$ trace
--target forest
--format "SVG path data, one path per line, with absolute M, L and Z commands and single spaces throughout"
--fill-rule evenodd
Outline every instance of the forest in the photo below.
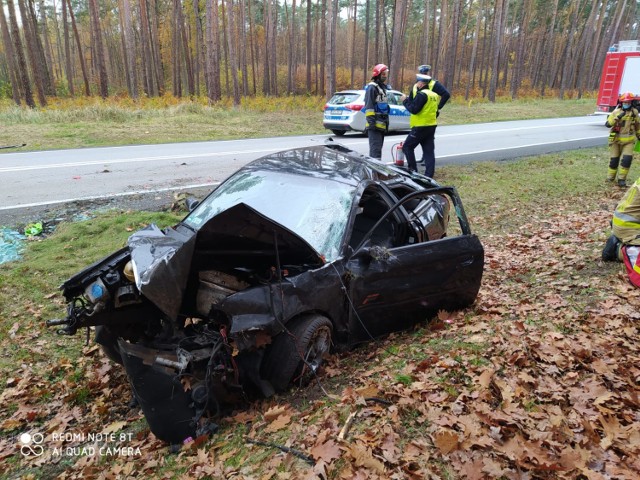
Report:
M 50 97 L 113 96 L 137 98 L 167 95 L 206 98 L 210 105 L 226 97 L 238 106 L 248 96 L 315 95 L 329 97 L 337 88 L 360 88 L 368 82 L 373 65 L 385 62 L 390 68 L 389 82 L 395 89 L 409 87 L 419 64 L 431 64 L 434 76 L 460 97 L 496 101 L 496 97 L 538 97 L 579 98 L 597 89 L 605 54 L 620 41 L 638 39 L 638 0 L 193 0 L 0 0 L 1 47 L 0 52 L 0 96 L 29 107 L 46 106 Z

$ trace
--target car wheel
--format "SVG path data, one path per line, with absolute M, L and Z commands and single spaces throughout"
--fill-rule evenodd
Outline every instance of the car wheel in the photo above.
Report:
M 123 362 L 118 345 L 118 340 L 116 335 L 104 325 L 99 325 L 95 327 L 95 341 L 100 345 L 102 350 L 107 357 L 114 362 L 123 365 Z
M 347 131 L 341 130 L 332 130 L 333 133 L 337 136 L 344 136 L 346 132 Z
M 303 384 L 311 380 L 322 363 L 324 355 L 330 352 L 332 332 L 332 324 L 328 318 L 318 315 L 309 315 L 297 319 L 291 324 L 287 325 L 288 331 L 284 331 L 275 337 L 265 357 L 263 364 L 263 375 L 272 385 L 276 391 L 283 391 L 294 380 Z

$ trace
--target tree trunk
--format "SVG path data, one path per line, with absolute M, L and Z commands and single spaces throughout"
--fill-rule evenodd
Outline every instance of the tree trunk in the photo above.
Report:
M 233 0 L 226 0 L 227 9 L 227 34 L 229 67 L 231 70 L 231 76 L 233 92 L 233 101 L 235 106 L 240 106 L 240 92 L 238 78 L 238 63 L 235 45 L 235 17 Z
M 420 59 L 418 61 L 419 64 L 423 64 L 430 61 L 428 52 L 430 27 L 429 20 L 429 6 L 430 0 L 425 0 L 424 5 L 423 17 L 420 38 L 420 42 L 419 55 Z
M 33 0 L 25 0 L 26 16 L 30 21 L 24 21 L 25 33 L 29 32 L 33 46 L 35 55 L 35 61 L 37 62 L 43 84 L 45 95 L 55 96 L 56 94 L 54 83 L 52 78 L 51 67 L 47 60 L 43 44 L 38 27 L 38 21 Z
M 335 32 L 334 28 L 335 24 L 334 20 L 337 16 L 336 8 L 337 0 L 327 0 L 327 24 L 325 52 L 326 78 L 326 86 L 324 94 L 326 99 L 331 98 L 335 89 L 335 50 L 333 47 L 335 40 Z
M 465 92 L 465 100 L 468 100 L 470 95 L 470 89 L 475 87 L 476 59 L 480 34 L 480 27 L 482 19 L 486 17 L 482 16 L 484 0 L 480 0 L 480 4 L 477 13 L 472 49 L 470 57 L 468 73 L 469 77 Z
M 550 80 L 549 73 L 553 61 L 554 37 L 553 33 L 555 29 L 555 25 L 557 16 L 558 4 L 558 0 L 554 0 L 554 6 L 552 10 L 551 18 L 549 24 L 549 29 L 546 37 L 547 39 L 547 46 L 546 51 L 543 51 L 543 71 L 541 74 L 541 96 L 544 97 L 545 93 L 545 89 Z
M 18 75 L 22 86 L 21 90 L 24 94 L 25 102 L 29 107 L 34 108 L 36 107 L 27 70 L 27 65 L 23 48 L 13 0 L 7 0 L 9 19 L 11 26 L 11 34 L 13 43 L 14 51 L 16 55 L 18 70 Z
M 69 31 L 67 7 L 67 0 L 62 0 L 62 11 L 63 33 L 64 42 L 65 60 L 65 72 L 67 79 L 68 86 L 70 95 L 74 97 L 75 91 L 74 93 L 73 73 L 71 61 L 71 51 L 70 46 Z
M 221 55 L 221 60 L 220 65 L 224 67 L 224 73 L 225 89 L 226 95 L 229 95 L 231 91 L 229 80 L 229 57 L 228 53 L 227 32 L 227 22 L 226 7 L 225 0 L 221 0 L 220 7 L 221 7 L 222 29 L 222 54 L 224 54 L 224 60 Z
M 292 0 L 291 16 L 288 22 L 288 36 L 287 69 L 287 94 L 295 94 L 296 47 L 296 0 Z M 287 8 L 287 4 L 285 0 L 284 4 L 285 12 Z
M 221 99 L 220 77 L 217 69 L 219 65 L 218 30 L 218 9 L 217 0 L 207 0 L 206 5 L 206 27 L 205 31 L 206 37 L 206 61 L 205 66 L 206 70 L 207 92 L 210 104 Z
M 38 99 L 41 106 L 46 106 L 47 102 L 45 92 L 45 88 L 44 67 L 40 61 L 36 45 L 35 33 L 33 29 L 33 24 L 25 6 L 24 0 L 18 0 L 18 4 L 23 25 L 27 49 L 27 54 L 33 77 Z
M 17 64 L 16 59 L 16 55 L 6 19 L 5 16 L 5 11 L 1 1 L 0 4 L 0 27 L 2 31 L 2 35 L 8 66 L 12 91 L 12 96 L 14 101 L 17 105 L 21 105 L 21 98 L 22 96 Z
M 369 46 L 370 40 L 369 36 L 370 24 L 370 4 L 371 0 L 365 0 L 366 4 L 365 9 L 365 21 L 364 42 L 363 69 L 363 77 L 362 84 L 364 85 L 367 83 L 368 79 L 369 53 Z
M 312 53 L 312 14 L 312 7 L 311 0 L 307 0 L 306 29 L 306 50 L 305 54 L 306 76 L 306 92 L 309 93 L 311 92 L 311 75 Z
M 322 7 L 320 18 L 320 36 L 317 43 L 316 51 L 319 51 L 319 58 L 317 58 L 316 65 L 319 64 L 319 75 L 315 78 L 318 78 L 316 91 L 325 93 L 325 62 L 326 56 L 327 34 L 327 0 L 322 0 Z
M 254 24 L 252 16 L 251 7 L 251 0 L 247 4 L 248 9 L 249 23 L 249 34 L 251 39 L 250 44 L 251 63 L 252 75 L 252 92 L 255 96 L 257 92 L 257 83 L 256 79 L 257 65 L 257 58 L 255 37 L 254 30 Z
M 187 74 L 187 84 L 189 91 L 189 95 L 192 97 L 195 93 L 195 82 L 192 56 L 188 40 L 185 24 L 185 20 L 183 8 L 181 0 L 178 0 L 178 7 L 177 11 L 178 17 L 178 31 L 180 34 L 179 42 L 182 41 L 182 47 Z
M 495 4 L 493 36 L 492 61 L 492 67 L 490 80 L 488 97 L 489 101 L 494 102 L 496 101 L 496 92 L 498 83 L 499 69 L 499 62 L 500 50 L 502 43 L 502 30 L 503 26 L 502 23 L 504 3 L 505 0 L 497 0 Z
M 532 13 L 531 11 L 532 1 L 530 0 L 524 0 L 521 16 L 521 30 L 519 31 L 518 38 L 516 56 L 514 68 L 512 74 L 511 95 L 512 99 L 516 99 L 518 95 L 518 91 L 521 81 L 524 68 L 525 45 L 528 41 L 528 34 L 530 21 Z
M 88 76 L 85 59 L 84 60 L 79 32 L 77 27 L 71 3 L 71 0 L 63 0 L 67 1 L 68 9 L 71 21 L 78 52 L 81 68 L 85 90 L 85 96 L 91 96 L 90 86 Z
M 373 65 L 381 63 L 380 59 L 381 57 L 381 39 L 384 33 L 381 29 L 381 13 L 384 5 L 383 0 L 376 0 L 375 11 L 375 19 L 374 42 L 374 58 L 371 64 Z M 369 65 L 365 68 L 369 69 Z
M 433 71 L 438 71 L 441 66 L 440 58 L 443 53 L 443 47 L 444 39 L 443 30 L 446 26 L 446 21 L 448 17 L 447 8 L 447 0 L 443 0 L 440 13 L 439 11 L 437 26 L 437 33 L 435 28 L 434 31 L 434 45 L 432 52 L 435 58 L 432 64 Z M 434 10 L 435 10 L 437 2 L 434 2 Z M 434 20 L 435 18 L 435 11 L 434 13 Z
M 272 83 L 271 88 L 272 93 L 277 96 L 278 92 L 277 73 L 278 75 L 277 60 L 277 24 L 278 0 L 274 0 L 270 12 L 270 37 L 271 45 L 269 50 L 271 70 L 272 71 L 271 80 Z
M 165 90 L 164 70 L 160 52 L 160 45 L 158 31 L 158 18 L 156 0 L 150 0 L 150 10 L 151 14 L 150 19 L 150 38 L 149 36 L 151 53 L 153 57 L 153 62 L 155 79 L 157 86 L 158 95 L 163 95 Z
M 132 24 L 130 0 L 123 0 L 123 9 L 124 31 L 124 42 L 127 50 L 126 57 L 127 69 L 129 73 L 130 83 L 129 88 L 130 96 L 135 100 L 137 100 L 139 96 L 138 91 L 138 81 L 135 57 L 134 33 Z
M 403 63 L 404 51 L 404 40 L 405 36 L 404 27 L 404 21 L 407 15 L 407 0 L 396 0 L 393 19 L 392 38 L 390 50 L 389 63 L 390 76 L 389 81 L 391 85 L 400 86 L 401 82 L 401 67 Z
M 357 25 L 357 11 L 358 1 L 354 0 L 353 11 L 353 25 L 351 39 L 350 59 L 349 63 L 351 68 L 350 69 L 350 86 L 355 88 L 355 68 L 356 60 L 355 62 L 356 54 L 356 47 Z
M 140 32 L 142 48 L 142 68 L 144 80 L 143 83 L 145 93 L 149 96 L 158 96 L 157 84 L 154 80 L 154 74 L 155 68 L 154 63 L 155 61 L 152 53 L 150 37 L 151 37 L 147 5 L 147 0 L 139 0 L 140 21 L 141 25 Z
M 53 66 L 54 64 L 52 56 L 52 50 L 48 34 L 48 27 L 46 13 L 44 4 L 44 0 L 39 0 L 40 17 L 41 27 L 41 33 L 43 41 L 44 51 L 44 55 L 48 71 L 47 71 L 50 81 L 51 90 L 50 95 L 55 95 L 54 80 L 54 71 Z
M 239 0 L 238 5 L 239 15 L 240 17 L 238 23 L 238 31 L 237 38 L 241 39 L 238 43 L 239 49 L 239 68 L 242 74 L 242 95 L 246 97 L 249 93 L 247 55 L 246 56 L 247 48 L 247 42 L 243 39 L 247 39 L 245 5 L 245 0 Z M 252 36 L 249 40 L 249 45 L 253 44 L 253 39 Z
M 449 39 L 447 51 L 448 52 L 445 56 L 447 65 L 444 77 L 444 83 L 451 88 L 453 87 L 455 80 L 455 70 L 457 62 L 458 41 L 459 35 L 461 12 L 460 14 L 461 6 L 461 0 L 454 0 L 452 17 L 451 18 L 451 26 L 449 29 Z
M 102 29 L 100 23 L 100 17 L 99 6 L 97 0 L 89 0 L 89 12 L 94 42 L 93 46 L 96 57 L 96 64 L 98 72 L 100 94 L 102 98 L 108 98 L 108 82 L 103 45 L 102 36 Z
M 172 5 L 172 9 L 173 13 L 172 18 L 172 44 L 172 91 L 174 96 L 179 98 L 182 97 L 182 85 L 181 66 L 180 43 L 181 38 L 180 27 L 180 18 L 179 11 L 181 3 L 180 0 L 173 0 Z

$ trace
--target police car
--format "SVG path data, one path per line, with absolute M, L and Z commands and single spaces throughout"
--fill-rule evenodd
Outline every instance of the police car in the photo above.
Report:
M 364 132 L 366 125 L 364 110 L 365 100 L 365 90 L 346 90 L 335 93 L 329 101 L 324 107 L 324 113 L 323 124 L 324 128 L 331 130 L 335 135 L 341 136 L 350 131 Z M 387 95 L 390 108 L 389 123 L 389 131 L 406 131 L 410 129 L 409 124 L 410 113 L 405 108 L 400 100 L 403 93 L 395 90 L 388 90 Z

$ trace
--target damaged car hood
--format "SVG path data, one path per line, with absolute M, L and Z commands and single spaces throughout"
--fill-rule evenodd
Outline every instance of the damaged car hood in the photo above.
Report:
M 266 217 L 244 203 L 240 203 L 211 218 L 197 232 L 181 223 L 175 228 L 168 228 L 161 230 L 153 224 L 129 237 L 128 245 L 131 253 L 137 289 L 171 319 L 177 319 L 188 277 L 196 244 L 199 252 L 207 251 L 212 253 L 234 255 L 242 254 L 272 255 L 274 264 L 304 265 L 308 268 L 318 268 L 325 263 L 321 255 L 302 238 L 283 226 Z

